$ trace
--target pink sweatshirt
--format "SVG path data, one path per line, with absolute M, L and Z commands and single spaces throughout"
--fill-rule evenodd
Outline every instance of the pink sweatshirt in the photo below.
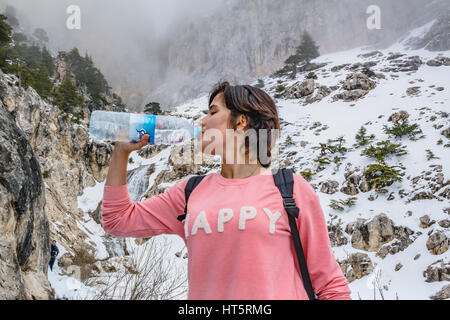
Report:
M 105 231 L 112 235 L 120 237 L 149 237 L 161 234 L 176 234 L 183 238 L 188 250 L 188 276 L 189 286 L 188 299 L 231 300 L 249 300 L 308 299 L 298 267 L 298 263 L 291 235 L 287 214 L 284 209 L 281 194 L 275 185 L 270 169 L 262 174 L 242 179 L 226 179 L 219 173 L 208 174 L 191 194 L 188 203 L 187 218 L 181 223 L 176 217 L 184 213 L 185 201 L 184 189 L 188 179 L 178 182 L 163 193 L 141 202 L 131 203 L 126 185 L 118 186 L 105 186 L 102 207 L 102 218 Z M 315 191 L 304 178 L 294 173 L 294 198 L 300 211 L 297 223 L 313 287 L 319 299 L 351 299 L 348 283 L 332 253 L 325 218 Z

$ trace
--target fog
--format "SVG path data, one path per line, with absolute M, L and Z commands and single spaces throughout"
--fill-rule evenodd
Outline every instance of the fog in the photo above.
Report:
M 76 46 L 82 55 L 87 51 L 93 58 L 95 63 L 104 74 L 117 93 L 125 95 L 125 100 L 131 109 L 139 108 L 143 96 L 153 89 L 149 86 L 159 80 L 163 67 L 160 62 L 164 43 L 177 40 L 167 38 L 167 34 L 174 28 L 182 30 L 182 26 L 214 12 L 225 1 L 217 0 L 197 0 L 193 1 L 179 0 L 135 0 L 131 1 L 112 0 L 0 0 L 0 7 L 3 12 L 7 4 L 16 8 L 18 18 L 22 28 L 31 33 L 37 26 L 46 30 L 49 36 L 49 48 L 54 56 L 60 50 L 69 50 Z M 65 24 L 71 14 L 65 13 L 70 5 L 76 5 L 80 7 L 81 15 L 81 29 L 69 30 Z
M 276 70 L 299 41 L 299 35 L 303 29 L 308 29 L 321 47 L 321 54 L 347 49 L 383 40 L 387 45 L 396 40 L 401 33 L 434 17 L 441 9 L 449 5 L 450 0 L 237 0 L 135 0 L 129 1 L 107 0 L 0 0 L 0 10 L 8 4 L 16 8 L 18 18 L 23 28 L 30 33 L 37 27 L 45 29 L 49 36 L 49 48 L 55 56 L 61 50 L 67 51 L 76 46 L 81 54 L 88 53 L 105 76 L 115 92 L 121 95 L 130 110 L 140 111 L 147 102 L 154 101 L 162 102 L 163 108 L 182 102 L 211 87 L 212 82 L 226 75 L 247 80 L 251 77 L 265 76 Z M 371 31 L 366 27 L 367 6 L 377 3 L 382 9 L 383 29 Z M 69 30 L 66 25 L 69 15 L 66 11 L 70 5 L 78 5 L 81 11 L 81 30 Z

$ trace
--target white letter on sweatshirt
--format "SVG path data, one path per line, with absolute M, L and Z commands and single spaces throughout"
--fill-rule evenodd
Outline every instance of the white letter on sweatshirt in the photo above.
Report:
M 189 214 L 186 214 L 185 220 L 184 222 L 184 226 L 185 238 L 188 238 L 188 222 Z
M 264 211 L 268 217 L 270 221 L 270 223 L 269 232 L 273 234 L 275 233 L 275 225 L 278 219 L 280 218 L 281 214 L 280 212 L 275 212 L 273 215 L 270 210 L 266 208 L 263 208 Z
M 228 208 L 224 208 L 219 210 L 218 219 L 218 232 L 223 232 L 224 228 L 224 223 L 230 221 L 233 216 L 233 210 Z
M 207 220 L 205 211 L 201 211 L 198 215 L 194 223 L 191 234 L 194 235 L 198 232 L 196 231 L 200 228 L 203 228 L 207 234 L 211 233 L 211 230 Z
M 240 213 L 239 224 L 239 229 L 241 230 L 245 230 L 245 221 L 248 220 L 255 218 L 257 212 L 256 208 L 255 208 L 251 206 L 243 206 L 245 207 L 241 207 Z

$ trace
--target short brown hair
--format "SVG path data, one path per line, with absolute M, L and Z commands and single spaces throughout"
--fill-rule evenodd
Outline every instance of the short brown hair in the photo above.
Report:
M 277 108 L 272 98 L 267 93 L 260 89 L 249 85 L 238 85 L 232 86 L 226 81 L 221 81 L 215 85 L 210 95 L 209 102 L 209 106 L 219 93 L 223 93 L 225 100 L 226 106 L 231 112 L 229 120 L 229 126 L 236 130 L 237 127 L 236 122 L 239 115 L 241 114 L 245 116 L 248 124 L 248 129 L 255 129 L 257 137 L 257 158 L 259 163 L 266 168 L 270 166 L 271 152 L 272 145 L 275 141 L 272 142 L 272 130 L 279 130 L 280 126 Z M 267 136 L 267 156 L 270 162 L 262 164 L 260 160 L 259 139 L 259 129 L 266 129 L 268 133 Z M 247 135 L 245 138 L 245 154 L 249 153 L 249 139 Z

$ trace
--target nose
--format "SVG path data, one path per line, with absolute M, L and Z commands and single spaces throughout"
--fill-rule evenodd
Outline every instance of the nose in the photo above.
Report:
M 206 121 L 204 120 L 208 117 L 206 116 L 204 116 L 200 121 L 200 126 L 202 127 L 206 125 Z

